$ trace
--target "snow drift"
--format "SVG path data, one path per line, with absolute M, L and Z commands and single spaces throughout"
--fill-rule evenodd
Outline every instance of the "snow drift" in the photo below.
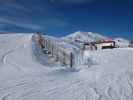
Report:
M 39 48 L 33 41 L 33 34 L 4 34 L 0 36 L 0 99 L 3 100 L 69 100 L 125 100 L 133 100 L 133 61 L 132 63 L 133 55 L 133 49 L 127 48 L 108 50 L 87 52 L 84 54 L 96 63 L 89 66 L 78 66 L 77 65 L 78 69 L 74 69 L 64 68 L 49 61 L 49 58 L 42 54 L 41 50 Z M 49 67 L 49 63 L 53 67 Z M 43 63 L 40 63 L 40 60 L 42 60 Z

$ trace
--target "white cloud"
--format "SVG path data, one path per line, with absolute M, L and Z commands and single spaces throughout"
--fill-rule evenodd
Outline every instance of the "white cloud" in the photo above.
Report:
M 39 30 L 43 29 L 43 27 L 39 25 L 29 23 L 25 23 L 17 20 L 13 20 L 8 18 L 4 18 L 0 17 L 0 23 L 3 23 L 9 25 L 14 25 L 18 27 L 30 29 L 35 30 Z
M 31 30 L 44 30 L 51 29 L 53 27 L 67 27 L 69 23 L 64 20 L 64 16 L 60 15 L 61 14 L 57 12 L 55 16 L 54 12 L 56 10 L 48 4 L 43 4 L 42 2 L 38 1 L 32 2 L 32 0 L 28 3 L 25 0 L 24 3 L 21 3 L 15 0 L 10 0 L 4 1 L 6 0 L 0 0 L 0 7 L 1 5 L 0 12 L 0 23 L 2 23 L 2 25 L 0 25 L 0 29 L 2 30 L 15 26 L 26 29 Z

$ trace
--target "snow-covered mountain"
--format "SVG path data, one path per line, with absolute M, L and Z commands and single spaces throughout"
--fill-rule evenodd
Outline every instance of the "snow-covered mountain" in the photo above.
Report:
M 107 39 L 107 37 L 99 34 L 98 33 L 88 32 L 87 32 L 78 31 L 73 33 L 69 35 L 68 34 L 65 38 L 64 36 L 63 39 L 68 40 L 75 41 L 75 40 L 87 42 L 89 41 L 89 42 L 103 39 Z
M 110 41 L 110 37 L 104 36 L 98 33 L 88 32 L 76 31 L 78 32 L 75 32 L 62 38 L 63 39 L 69 42 L 75 44 L 73 45 L 77 45 L 78 44 L 74 41 L 82 42 L 80 43 L 85 42 L 91 42 L 101 40 L 109 39 Z M 111 38 L 111 40 L 113 40 L 116 42 L 116 46 L 121 47 L 128 47 L 130 42 L 129 40 L 122 38 Z

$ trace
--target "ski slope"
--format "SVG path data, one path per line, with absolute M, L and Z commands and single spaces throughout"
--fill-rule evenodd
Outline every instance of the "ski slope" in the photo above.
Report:
M 74 69 L 65 68 L 61 66 L 50 61 L 48 57 L 44 55 L 39 48 L 36 43 L 35 44 L 32 38 L 33 34 L 19 34 L 1 34 L 0 37 L 0 100 L 133 100 L 133 49 L 129 48 L 116 49 L 110 50 L 96 51 L 90 52 L 88 51 L 84 52 L 84 58 L 89 59 L 92 63 L 88 66 L 78 66 Z

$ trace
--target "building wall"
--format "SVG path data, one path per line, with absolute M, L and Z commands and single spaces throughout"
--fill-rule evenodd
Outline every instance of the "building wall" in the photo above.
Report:
M 115 46 L 114 42 L 109 42 L 111 43 L 102 43 L 96 44 L 96 45 L 98 49 L 102 49 L 102 47 L 109 47 L 114 46 L 115 48 Z

